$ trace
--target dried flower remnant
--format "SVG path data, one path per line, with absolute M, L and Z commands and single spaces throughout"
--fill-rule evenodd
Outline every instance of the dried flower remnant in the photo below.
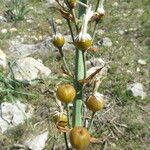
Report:
M 88 9 L 87 7 L 86 14 L 84 14 L 84 16 L 82 24 L 81 30 L 78 36 L 76 37 L 75 42 L 76 47 L 79 48 L 79 49 L 84 51 L 89 49 L 91 47 L 92 43 L 92 39 L 90 35 L 90 34 L 87 33 L 88 23 L 91 18 L 93 15 L 93 11 L 91 9 L 91 5 Z
M 100 1 L 99 2 L 99 3 L 97 7 L 96 11 L 90 21 L 94 22 L 92 21 L 94 21 L 98 22 L 100 19 L 101 21 L 101 19 L 105 14 L 104 5 L 104 1 L 106 0 L 102 0 Z
M 60 112 L 56 111 L 56 112 L 53 116 L 54 122 L 55 122 L 57 126 L 62 127 L 66 127 L 68 123 L 68 121 L 67 114 L 63 112 Z
M 105 14 L 104 5 L 104 1 L 106 0 L 101 0 L 98 7 L 97 12 L 101 15 L 103 16 Z

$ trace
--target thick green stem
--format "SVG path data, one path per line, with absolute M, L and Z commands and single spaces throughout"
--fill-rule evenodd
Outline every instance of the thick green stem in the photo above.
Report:
M 86 64 L 86 52 L 82 51 L 83 54 L 82 54 L 84 66 L 84 78 L 86 78 L 86 69 L 87 71 Z
M 76 91 L 77 93 L 76 98 L 74 102 L 73 119 L 73 127 L 78 126 L 82 126 L 82 102 L 83 104 L 82 99 L 82 87 L 83 89 L 82 85 L 80 85 L 78 81 L 84 79 L 84 62 L 83 55 L 82 51 L 81 51 L 77 49 L 76 52 L 76 60 L 75 64 L 76 62 L 75 77 L 75 83 Z
M 81 50 L 77 49 L 76 48 L 75 69 L 75 83 L 76 91 L 77 93 L 76 98 L 73 105 L 73 127 L 80 126 L 82 126 L 82 104 L 83 106 L 82 92 L 83 86 L 79 84 L 79 82 L 77 81 L 84 79 L 85 75 L 85 71 L 84 67 L 85 69 L 84 60 L 85 62 L 84 58 L 83 53 Z M 79 18 L 85 13 L 86 9 L 82 6 L 80 4 L 79 11 Z M 82 2 L 86 4 L 87 2 L 87 0 L 79 0 Z

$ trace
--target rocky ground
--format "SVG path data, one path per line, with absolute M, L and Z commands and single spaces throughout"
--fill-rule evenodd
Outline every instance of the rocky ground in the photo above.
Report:
M 64 143 L 62 134 L 57 129 L 51 118 L 51 114 L 57 109 L 54 92 L 58 84 L 67 80 L 62 75 L 60 64 L 62 63 L 59 59 L 58 53 L 51 43 L 52 30 L 49 26 L 47 19 L 53 17 L 57 25 L 57 29 L 65 36 L 66 42 L 64 48 L 70 66 L 74 67 L 72 61 L 74 57 L 73 52 L 74 46 L 69 43 L 71 39 L 68 28 L 65 21 L 55 9 L 49 7 L 56 4 L 51 0 L 32 0 L 27 2 L 27 6 L 30 10 L 23 20 L 14 22 L 8 20 L 4 13 L 7 9 L 5 5 L 6 1 L 2 1 L 0 8 L 0 149 L 4 150 L 8 149 L 17 150 L 21 150 L 30 149 L 34 150 L 51 149 L 63 149 L 63 147 L 59 148 Z M 150 80 L 149 76 L 150 62 L 150 23 L 149 19 L 150 15 L 149 7 L 150 3 L 149 0 L 112 0 L 105 3 L 106 14 L 103 20 L 99 25 L 96 34 L 95 46 L 99 49 L 97 53 L 89 56 L 95 68 L 105 64 L 108 66 L 103 71 L 105 78 L 100 86 L 99 91 L 107 100 L 108 105 L 106 109 L 96 115 L 92 132 L 93 137 L 100 137 L 107 134 L 107 138 L 103 143 L 91 145 L 88 150 L 97 150 L 101 149 L 110 150 L 149 150 L 150 144 L 150 95 Z M 87 61 L 88 70 L 92 67 L 90 61 Z

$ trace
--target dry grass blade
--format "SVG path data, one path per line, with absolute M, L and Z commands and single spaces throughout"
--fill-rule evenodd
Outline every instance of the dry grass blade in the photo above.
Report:
M 73 20 L 73 16 L 69 13 L 61 9 L 58 9 L 60 12 L 63 18 L 70 20 Z
M 58 1 L 60 0 L 56 0 L 57 3 L 63 10 L 64 8 L 60 2 Z
M 87 50 L 90 52 L 97 52 L 98 50 L 99 49 L 95 47 L 91 47 Z
M 70 131 L 70 129 L 66 127 L 67 128 L 59 126 L 57 122 L 56 126 L 57 128 L 60 132 L 66 133 Z
M 107 136 L 102 136 L 104 137 L 97 138 L 93 138 L 93 136 L 90 140 L 90 143 L 94 144 L 98 144 L 103 142 L 109 137 Z
M 61 68 L 64 74 L 72 78 L 73 78 L 73 75 L 66 71 L 62 65 Z

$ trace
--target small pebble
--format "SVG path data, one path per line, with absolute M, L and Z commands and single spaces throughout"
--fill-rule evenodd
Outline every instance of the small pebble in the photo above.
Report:
M 146 61 L 142 59 L 139 59 L 138 62 L 140 65 L 146 65 Z
M 40 35 L 38 38 L 40 40 L 44 39 L 42 38 L 44 37 Z
M 132 71 L 128 70 L 127 69 L 127 73 L 132 74 Z
M 29 19 L 25 21 L 28 23 L 32 23 L 34 21 L 30 19 Z
M 35 8 L 31 6 L 31 7 L 28 8 L 31 10 L 33 10 Z
M 119 30 L 118 32 L 121 36 L 122 34 L 123 36 L 124 32 L 123 30 Z
M 56 21 L 55 19 L 56 24 L 58 25 L 62 25 L 62 20 L 61 19 L 57 19 Z
M 138 72 L 140 72 L 140 68 L 139 67 L 135 70 Z
M 6 29 L 2 29 L 1 32 L 2 33 L 4 34 L 8 32 L 8 30 Z
M 17 29 L 15 28 L 11 28 L 10 31 L 12 33 L 17 31 Z
M 115 6 L 116 7 L 120 5 L 116 2 L 114 2 L 112 6 Z
M 105 31 L 101 29 L 100 28 L 97 32 L 98 35 L 103 35 Z
M 106 37 L 102 39 L 102 45 L 106 47 L 111 47 L 112 46 L 112 42 L 110 38 Z

